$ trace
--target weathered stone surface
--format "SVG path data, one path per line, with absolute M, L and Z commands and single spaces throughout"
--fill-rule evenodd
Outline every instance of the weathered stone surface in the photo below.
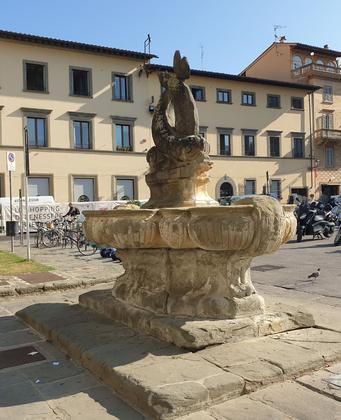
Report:
M 86 389 L 86 391 L 76 393 L 71 395 L 61 396 L 48 402 L 50 406 L 56 414 L 56 419 L 85 420 L 92 420 L 96 419 L 101 420 L 143 420 L 144 417 L 128 406 L 104 386 L 99 386 L 94 388 Z M 50 416 L 47 420 L 51 420 Z
M 207 412 L 212 415 L 214 419 L 225 420 L 292 420 L 292 418 L 277 409 L 258 401 L 254 401 L 247 397 L 242 397 L 211 407 Z M 282 398 L 286 398 L 284 394 Z
M 4 333 L 0 333 L 0 348 L 5 349 L 3 348 L 17 346 L 32 343 L 39 341 L 41 341 L 40 338 L 33 334 L 30 330 L 26 329 L 27 330 L 21 330 L 10 332 Z
M 226 319 L 196 320 L 186 317 L 161 316 L 125 303 L 113 298 L 108 290 L 103 291 L 93 291 L 79 296 L 79 301 L 81 305 L 109 318 L 122 323 L 138 331 L 146 333 L 168 342 L 176 344 L 177 346 L 193 350 L 203 348 L 210 345 L 236 341 L 291 329 L 313 325 L 313 320 L 308 313 L 304 319 L 301 311 L 297 317 L 296 312 L 286 313 L 267 313 L 263 315 L 233 319 Z M 302 318 L 303 323 L 299 323 Z
M 249 398 L 255 401 L 259 401 L 276 409 L 293 418 L 303 420 L 312 420 L 331 419 L 335 420 L 339 417 L 340 409 L 340 404 L 334 400 L 325 396 L 321 395 L 293 382 L 288 382 L 280 384 L 276 384 L 264 389 L 251 394 L 250 394 Z
M 164 342 L 132 332 L 128 334 L 129 329 L 121 326 L 111 325 L 111 332 L 107 320 L 90 311 L 60 304 L 61 321 L 58 325 L 58 304 L 52 304 L 50 313 L 47 305 L 35 305 L 24 309 L 17 314 L 22 318 L 32 323 L 39 332 L 43 332 L 56 344 L 111 387 L 114 391 L 131 405 L 141 411 L 149 418 L 171 418 L 198 410 L 241 394 L 244 388 L 244 382 L 241 377 L 225 371 L 195 354 L 185 352 Z M 38 384 L 48 397 L 56 397 L 61 394 L 72 392 L 83 383 L 77 384 L 78 374 L 67 379 L 65 387 L 59 387 L 57 383 L 64 383 L 64 378 L 53 382 Z M 87 388 L 90 382 L 84 381 Z
M 280 382 L 284 380 L 283 373 L 281 369 L 273 364 L 267 362 L 261 361 L 252 362 L 244 364 L 228 367 L 228 371 L 233 373 L 241 377 L 245 380 L 245 390 L 249 392 L 253 391 L 260 387 L 276 382 Z
M 253 362 L 260 360 L 269 362 L 277 366 L 288 376 L 296 375 L 304 372 L 310 369 L 314 369 L 323 366 L 324 362 L 322 357 L 316 352 L 310 349 L 306 349 L 283 342 L 273 340 L 270 338 L 262 338 L 257 340 L 252 340 L 235 343 L 227 344 L 206 349 L 198 352 L 200 356 L 223 368 L 228 368 L 231 366 L 240 365 Z
M 300 347 L 317 351 L 327 362 L 329 362 L 341 359 L 341 333 L 329 330 L 314 328 L 308 328 L 287 332 L 270 337 L 275 340 L 278 340 L 293 344 Z
M 337 369 L 334 368 L 334 373 L 327 370 L 323 370 L 312 374 L 303 376 L 295 380 L 302 385 L 312 390 L 333 398 L 337 400 L 337 401 L 341 401 L 341 387 L 336 384 L 333 384 L 333 379 L 339 378 L 338 381 L 341 382 L 341 366 Z

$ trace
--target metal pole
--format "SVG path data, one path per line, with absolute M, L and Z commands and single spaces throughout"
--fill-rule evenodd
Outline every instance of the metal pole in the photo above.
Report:
M 20 226 L 20 245 L 23 246 L 23 210 L 22 195 L 22 191 L 23 190 L 19 189 L 19 208 Z
M 10 220 L 12 223 L 13 219 L 13 209 L 12 192 L 12 171 L 9 171 L 9 181 L 10 199 Z M 14 250 L 14 236 L 11 236 L 11 251 L 13 254 Z
M 28 133 L 27 128 L 26 126 L 24 130 L 25 132 L 25 148 L 24 146 L 25 152 L 25 189 L 26 211 L 26 234 L 27 256 L 27 260 L 31 259 L 30 241 L 30 237 L 29 216 L 29 211 L 28 190 L 28 183 L 29 167 L 28 156 L 29 158 L 28 143 Z

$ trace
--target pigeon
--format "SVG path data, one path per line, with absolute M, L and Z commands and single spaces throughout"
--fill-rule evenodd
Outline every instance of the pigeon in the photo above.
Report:
M 316 279 L 320 276 L 320 267 L 319 269 L 318 267 L 316 272 L 314 272 L 308 276 L 308 280 L 309 278 Z

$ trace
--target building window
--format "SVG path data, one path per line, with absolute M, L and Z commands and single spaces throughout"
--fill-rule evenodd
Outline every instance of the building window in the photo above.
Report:
M 24 65 L 24 90 L 32 91 L 37 92 L 47 92 L 48 89 L 47 84 L 47 64 L 43 63 L 26 62 L 25 60 Z
M 302 137 L 294 137 L 293 140 L 293 157 L 296 158 L 303 158 L 304 156 L 304 142 Z
M 207 138 L 207 128 L 209 127 L 205 126 L 200 126 L 199 129 L 199 135 L 205 138 Z
M 95 179 L 93 178 L 79 177 L 80 178 L 74 177 L 73 180 L 73 201 L 79 202 L 86 201 L 95 201 L 94 187 L 95 183 Z
M 255 106 L 256 104 L 256 97 L 255 93 L 251 92 L 242 92 L 242 105 Z
M 256 181 L 252 179 L 247 179 L 245 180 L 244 189 L 245 195 L 252 195 L 256 194 Z
M 329 168 L 333 167 L 334 165 L 334 148 L 329 146 L 325 148 L 325 166 Z
M 312 59 L 310 57 L 306 57 L 304 61 L 304 65 L 306 66 L 312 64 Z
M 74 143 L 74 147 L 80 149 L 90 149 L 92 148 L 91 139 L 91 122 L 87 121 L 79 121 L 75 120 L 73 121 Z
M 191 91 L 193 96 L 196 101 L 205 101 L 205 89 L 202 87 L 191 87 Z
M 116 150 L 121 151 L 132 151 L 133 149 L 132 139 L 131 134 L 131 125 L 127 124 L 118 124 L 118 122 L 115 126 L 116 149 Z
M 302 60 L 300 56 L 296 55 L 295 54 L 292 58 L 292 69 L 297 69 L 301 67 L 302 67 Z
M 47 147 L 47 137 L 46 122 L 46 118 L 38 117 L 27 117 L 27 122 L 28 142 L 29 146 L 38 147 Z
M 281 181 L 279 180 L 271 180 L 270 187 L 270 193 L 272 197 L 279 199 L 281 199 Z
M 291 107 L 292 109 L 296 109 L 303 110 L 304 108 L 304 104 L 303 97 L 291 97 Z
M 323 86 L 323 100 L 324 102 L 328 102 L 332 103 L 333 101 L 333 90 L 332 86 L 328 86 L 327 85 Z
M 281 107 L 280 102 L 280 95 L 268 94 L 267 97 L 267 107 L 270 108 L 279 108 Z
M 221 155 L 225 155 L 230 156 L 231 154 L 231 137 L 230 133 L 219 133 L 219 154 Z
M 113 99 L 118 100 L 125 101 L 129 101 L 132 99 L 131 90 L 131 77 L 125 75 L 117 74 L 113 74 Z
M 333 117 L 333 113 L 329 112 L 326 112 L 322 114 L 321 118 L 322 126 L 321 128 L 326 129 L 333 129 L 334 125 L 333 123 L 334 119 Z
M 116 180 L 116 199 L 119 200 L 132 200 L 136 198 L 135 195 L 135 179 L 133 178 L 125 178 L 117 177 Z
M 231 90 L 221 89 L 217 89 L 217 102 L 220 103 L 231 103 Z
M 32 197 L 33 196 L 50 196 L 50 178 L 48 177 L 29 177 L 28 180 L 28 195 Z
M 269 146 L 270 156 L 273 157 L 280 157 L 280 138 L 279 136 L 271 135 L 269 137 Z
M 77 96 L 87 96 L 87 97 L 91 96 L 92 83 L 91 82 L 91 70 L 86 69 L 70 68 L 70 94 Z
M 254 135 L 246 134 L 244 136 L 244 154 L 247 156 L 255 156 L 255 137 Z

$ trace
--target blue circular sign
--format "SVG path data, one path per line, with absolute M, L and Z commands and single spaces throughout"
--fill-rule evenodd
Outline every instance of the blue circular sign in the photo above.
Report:
M 9 162 L 14 162 L 15 160 L 15 155 L 14 154 L 10 152 L 8 155 L 8 158 Z

